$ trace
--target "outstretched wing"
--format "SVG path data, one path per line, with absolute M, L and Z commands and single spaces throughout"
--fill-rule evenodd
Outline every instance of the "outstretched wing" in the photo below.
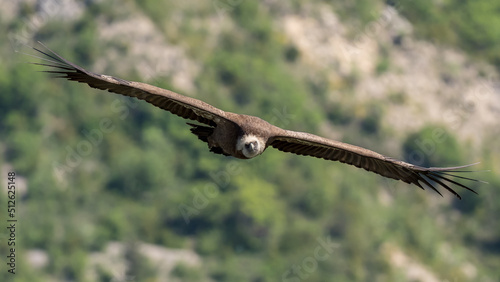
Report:
M 95 73 L 86 70 L 81 67 L 70 62 L 60 56 L 39 42 L 43 46 L 49 51 L 45 52 L 37 48 L 32 48 L 48 58 L 41 58 L 47 63 L 32 63 L 34 64 L 54 68 L 45 72 L 58 74 L 58 77 L 87 84 L 91 87 L 147 101 L 155 106 L 168 111 L 183 118 L 197 121 L 209 125 L 214 126 L 222 119 L 227 119 L 225 112 L 202 101 L 175 93 L 171 91 L 143 83 L 129 81 L 114 77 Z
M 454 167 L 436 168 L 427 168 L 414 165 L 382 155 L 370 150 L 341 142 L 324 138 L 308 133 L 290 131 L 286 130 L 281 136 L 275 136 L 269 139 L 268 145 L 284 152 L 288 152 L 300 155 L 311 156 L 328 160 L 337 161 L 355 166 L 381 175 L 390 178 L 403 181 L 410 184 L 414 184 L 423 189 L 422 183 L 431 188 L 439 194 L 442 195 L 431 182 L 443 187 L 461 199 L 460 195 L 455 192 L 450 186 L 449 183 L 457 185 L 478 194 L 473 190 L 449 177 L 455 177 L 475 181 L 480 181 L 456 175 L 450 173 L 463 172 L 457 170 L 471 165 Z

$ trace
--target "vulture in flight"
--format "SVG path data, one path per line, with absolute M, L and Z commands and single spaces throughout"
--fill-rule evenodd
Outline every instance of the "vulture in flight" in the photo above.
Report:
M 452 177 L 474 181 L 478 180 L 456 175 L 456 173 L 469 172 L 460 170 L 471 165 L 452 167 L 422 167 L 376 153 L 368 149 L 307 133 L 282 129 L 254 116 L 233 113 L 224 111 L 202 101 L 144 83 L 129 81 L 111 76 L 94 73 L 66 60 L 39 42 L 48 51 L 43 51 L 35 47 L 33 49 L 46 56 L 43 63 L 34 64 L 52 68 L 43 72 L 54 73 L 58 77 L 87 84 L 91 87 L 142 100 L 178 116 L 198 123 L 187 123 L 190 127 L 191 132 L 208 145 L 209 150 L 214 153 L 244 159 L 250 159 L 262 154 L 266 148 L 271 147 L 281 151 L 333 161 L 337 161 L 358 167 L 376 173 L 385 177 L 403 181 L 409 184 L 413 184 L 423 189 L 425 185 L 442 195 L 436 188 L 441 186 L 459 198 L 462 198 L 450 186 L 454 184 L 477 194 L 474 190 L 456 181 Z

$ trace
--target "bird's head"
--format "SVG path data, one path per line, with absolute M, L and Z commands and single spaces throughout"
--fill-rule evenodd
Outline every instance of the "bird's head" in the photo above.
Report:
M 242 153 L 246 158 L 252 158 L 260 154 L 264 151 L 265 147 L 263 141 L 257 137 L 253 135 L 242 135 L 238 140 L 236 145 L 236 149 Z

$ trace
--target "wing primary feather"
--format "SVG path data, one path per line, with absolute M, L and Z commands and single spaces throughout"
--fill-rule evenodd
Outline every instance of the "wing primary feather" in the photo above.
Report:
M 61 64 L 58 62 L 51 62 L 52 64 L 41 63 L 29 62 L 28 63 L 30 64 L 44 66 L 63 69 L 70 71 L 74 71 L 74 69 L 69 67 L 66 65 Z
M 394 176 L 390 177 L 398 180 L 402 180 L 404 181 L 408 175 L 407 175 L 406 171 L 402 171 L 398 170 L 395 166 L 389 165 L 391 164 L 382 163 L 383 166 L 385 170 L 393 174 Z
M 444 172 L 439 172 L 439 174 L 441 174 L 449 176 L 458 178 L 467 180 L 471 181 L 480 182 L 485 184 L 489 184 L 489 182 L 481 180 L 465 177 L 452 174 Z
M 425 176 L 429 178 L 429 179 L 439 184 L 450 192 L 456 196 L 460 199 L 461 199 L 461 196 L 455 191 L 446 184 L 439 180 L 439 178 L 434 175 L 429 175 L 431 174 Z M 443 179 L 445 179 L 444 177 Z
M 66 79 L 68 77 L 66 76 L 55 75 L 53 76 L 49 76 L 52 78 L 62 78 Z
M 48 62 L 56 64 L 63 64 L 60 60 L 54 61 L 55 60 L 50 60 L 46 58 L 44 58 L 40 56 L 35 55 L 26 53 L 24 52 L 19 52 L 19 53 L 35 58 Z M 31 64 L 35 64 L 37 63 L 30 62 L 26 62 Z M 39 50 L 33 47 L 35 50 L 39 51 Z
M 421 177 L 418 173 L 412 170 L 408 171 L 405 171 L 406 176 L 408 181 L 407 183 L 418 183 L 418 182 Z
M 62 74 L 66 74 L 67 76 L 67 72 L 63 71 L 38 71 L 41 72 L 47 73 Z
M 474 172 L 472 171 L 456 171 L 454 170 L 464 168 L 476 165 L 480 163 L 481 162 L 477 162 L 475 163 L 470 164 L 466 165 L 453 167 L 432 167 L 428 168 L 429 170 L 436 171 L 449 171 L 453 170 L 455 172 Z
M 415 182 L 412 183 L 416 185 L 423 190 L 425 190 L 425 188 L 417 181 Z
M 58 56 L 57 55 L 55 56 L 46 52 L 42 51 L 39 49 L 35 47 L 33 47 L 33 49 L 39 52 L 56 61 L 57 62 L 64 64 L 68 64 Z M 45 48 L 50 51 L 54 54 L 55 54 L 54 52 L 42 43 L 39 40 L 38 43 L 42 45 Z
M 470 188 L 460 183 L 455 181 L 448 178 L 446 178 L 442 176 L 434 174 L 430 174 L 426 176 L 430 177 L 428 176 L 432 175 L 433 176 L 442 178 L 442 179 L 459 186 L 464 188 L 476 194 L 478 194 L 477 192 Z
M 425 177 L 424 175 L 419 175 L 419 176 L 418 180 L 424 182 L 424 184 L 435 191 L 436 192 L 441 196 L 443 197 L 443 195 L 439 192 L 440 191 L 436 189 L 438 188 L 436 188 L 430 183 L 429 182 Z

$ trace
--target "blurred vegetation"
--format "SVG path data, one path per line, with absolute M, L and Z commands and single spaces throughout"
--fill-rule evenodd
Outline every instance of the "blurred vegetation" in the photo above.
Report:
M 500 69 L 500 51 L 498 47 L 500 44 L 500 29 L 495 27 L 500 26 L 500 2 L 487 0 L 470 1 L 452 0 L 442 1 L 424 0 L 420 1 L 404 0 L 386 0 L 386 3 L 395 7 L 401 14 L 409 19 L 414 25 L 418 34 L 423 37 L 434 42 L 440 43 L 462 49 L 468 52 L 471 56 L 480 58 L 491 63 Z
M 426 167 L 447 166 L 452 166 L 456 164 L 464 163 L 460 147 L 457 141 L 451 133 L 446 130 L 444 126 L 428 126 L 417 132 L 409 135 L 403 144 L 403 151 L 405 160 L 414 164 Z
M 0 163 L 11 165 L 16 174 L 27 181 L 27 192 L 17 194 L 19 229 L 17 234 L 19 266 L 15 281 L 89 281 L 86 271 L 92 253 L 103 251 L 109 242 L 120 241 L 126 244 L 127 275 L 137 281 L 155 281 L 155 267 L 139 254 L 133 242 L 144 242 L 168 248 L 191 249 L 202 257 L 199 267 L 178 263 L 171 275 L 181 281 L 301 281 L 294 267 L 308 268 L 307 257 L 314 257 L 320 241 L 332 241 L 336 246 L 325 260 L 316 260 L 315 271 L 305 272 L 307 281 L 401 281 L 406 277 L 390 265 L 386 252 L 395 246 L 444 280 L 463 281 L 468 278 L 461 269 L 469 263 L 477 267 L 478 278 L 499 278 L 500 252 L 499 198 L 493 188 L 500 187 L 500 178 L 493 173 L 476 176 L 490 182 L 489 187 L 473 182 L 472 187 L 480 191 L 479 196 L 463 191 L 463 201 L 453 200 L 451 205 L 436 195 L 344 165 L 285 154 L 270 149 L 256 160 L 243 161 L 212 154 L 189 131 L 183 120 L 144 103 L 139 103 L 71 82 L 52 80 L 35 66 L 21 63 L 31 58 L 13 56 L 10 46 L 1 47 L 0 85 Z M 202 68 L 194 82 L 200 98 L 226 110 L 257 115 L 283 127 L 317 133 L 325 121 L 344 132 L 343 140 L 377 149 L 384 148 L 387 130 L 381 123 L 385 105 L 357 101 L 353 104 L 340 105 L 331 101 L 329 85 L 320 77 L 315 82 L 294 70 L 302 54 L 273 28 L 273 13 L 255 1 L 218 1 L 192 6 L 176 1 L 137 1 L 132 2 L 172 41 L 184 47 Z M 483 0 L 473 3 L 462 1 L 385 1 L 401 8 L 423 37 L 461 48 L 500 67 L 499 39 L 499 3 Z M 98 35 L 99 24 L 127 17 L 108 1 L 86 1 L 83 17 L 74 21 L 49 20 L 34 36 L 69 60 L 87 67 L 106 59 L 106 46 Z M 445 126 L 429 125 L 399 143 L 406 159 L 424 166 L 461 165 L 471 157 L 466 144 L 461 144 Z M 343 20 L 359 26 L 376 18 L 383 1 L 335 1 L 331 6 L 342 15 Z M 210 49 L 202 43 L 206 34 L 190 25 L 189 17 L 222 17 L 231 24 L 221 31 L 215 47 Z M 10 34 L 20 32 L 36 8 L 22 4 L 22 16 L 1 24 Z M 31 248 L 45 250 L 50 258 L 48 265 L 40 270 L 29 266 L 26 255 Z M 482 167 L 498 168 L 498 153 L 485 149 Z M 376 73 L 381 74 L 389 70 L 389 53 L 383 53 Z M 99 268 L 96 275 L 102 282 L 117 279 L 115 273 Z M 349 94 L 359 78 L 354 74 L 341 83 Z M 389 104 L 404 103 L 405 93 L 394 93 Z M 118 102 L 129 114 L 124 118 L 111 107 Z M 111 121 L 112 128 L 108 133 L 99 129 L 102 120 Z M 169 79 L 162 78 L 158 86 L 176 90 Z M 1 267 L 0 282 L 13 278 Z M 74 154 L 90 143 L 89 154 Z M 118 43 L 114 47 L 126 53 L 128 46 Z M 2 239 L 0 254 L 7 254 L 7 246 Z M 5 193 L 0 193 L 2 208 L 7 201 Z M 0 214 L 0 221 L 7 222 L 4 210 Z M 484 148 L 498 140 L 485 140 Z M 126 79 L 139 80 L 132 72 Z M 296 0 L 292 7 L 299 9 L 301 4 Z M 169 21 L 179 23 L 173 28 Z M 180 13 L 183 21 L 175 20 Z

